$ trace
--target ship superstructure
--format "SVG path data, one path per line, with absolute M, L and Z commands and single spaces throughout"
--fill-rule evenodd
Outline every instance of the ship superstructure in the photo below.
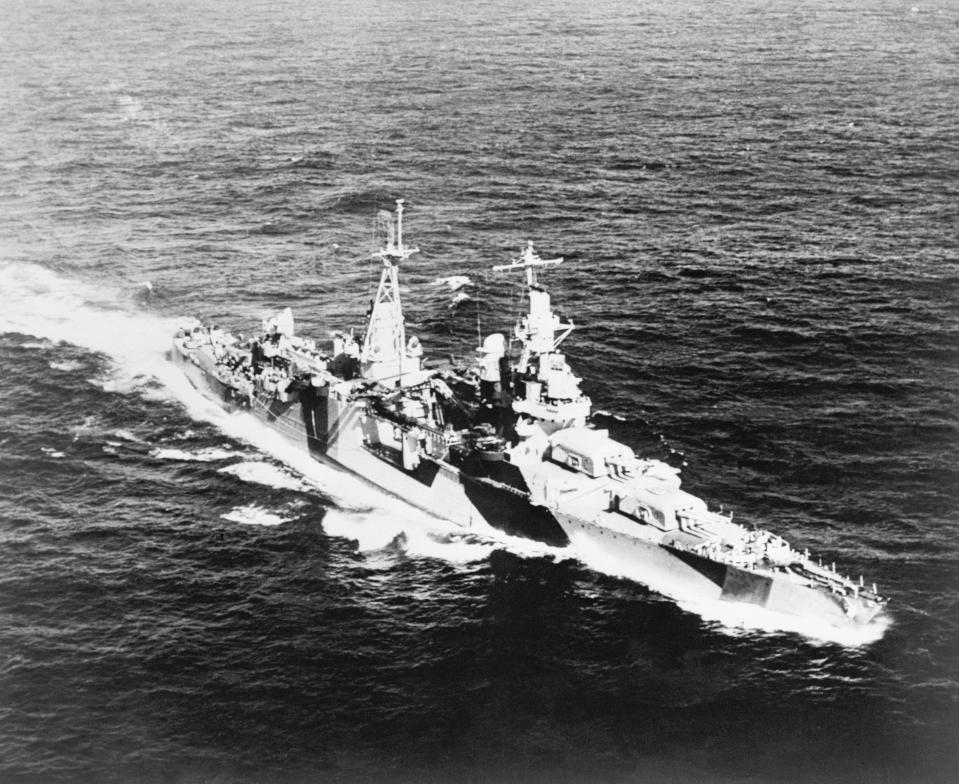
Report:
M 531 242 L 513 262 L 492 268 L 497 272 L 523 272 L 528 308 L 511 335 L 488 334 L 471 363 L 426 367 L 419 338 L 407 337 L 400 298 L 399 268 L 416 250 L 403 242 L 403 202 L 398 200 L 395 214 L 383 223 L 387 242 L 374 256 L 383 264 L 365 335 L 359 341 L 349 332 L 333 332 L 323 344 L 297 335 L 289 308 L 264 322 L 260 336 L 246 344 L 214 327 L 196 327 L 177 334 L 172 356 L 197 388 L 228 406 L 245 409 L 319 460 L 330 460 L 412 504 L 467 528 L 488 526 L 555 545 L 597 549 L 629 562 L 651 588 L 675 597 L 728 600 L 844 625 L 868 623 L 886 604 L 878 592 L 820 565 L 772 533 L 743 527 L 682 488 L 678 471 L 664 462 L 636 456 L 630 448 L 590 425 L 591 404 L 560 348 L 575 326 L 554 314 L 549 293 L 538 281 L 539 272 L 564 260 L 539 258 Z

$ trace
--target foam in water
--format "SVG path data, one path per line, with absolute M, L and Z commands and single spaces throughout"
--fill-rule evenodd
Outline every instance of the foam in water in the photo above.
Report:
M 82 363 L 75 360 L 66 360 L 62 361 L 50 361 L 48 364 L 51 369 L 66 372 L 72 372 L 78 370 L 82 367 Z
M 85 417 L 81 423 L 71 428 L 71 432 L 73 433 L 73 442 L 77 441 L 80 437 L 92 433 L 96 428 L 96 416 L 89 415 Z
M 216 462 L 230 459 L 241 455 L 244 453 L 229 449 L 212 447 L 195 451 L 191 451 L 175 448 L 163 448 L 155 448 L 150 454 L 155 458 L 165 460 L 184 462 Z
M 848 647 L 858 647 L 871 644 L 881 639 L 892 624 L 892 619 L 886 615 L 880 615 L 868 624 L 840 627 L 813 618 L 801 617 L 772 611 L 750 604 L 719 601 L 704 602 L 700 601 L 678 600 L 677 604 L 683 609 L 717 625 L 720 630 L 727 634 L 734 635 L 740 634 L 790 632 L 797 633 L 813 643 L 836 644 Z
M 468 293 L 461 291 L 457 291 L 451 298 L 447 308 L 454 309 L 459 305 L 472 299 Z
M 145 443 L 143 440 L 127 429 L 120 428 L 112 431 L 112 435 L 126 441 L 140 444 Z
M 373 509 L 365 512 L 358 511 L 346 512 L 342 510 L 330 510 L 323 519 L 323 529 L 329 535 L 356 541 L 359 551 L 364 552 L 381 550 L 387 547 L 399 536 L 405 533 L 407 526 L 405 522 L 383 510 Z
M 438 286 L 446 285 L 451 291 L 456 291 L 466 286 L 472 285 L 472 281 L 467 275 L 454 275 L 452 276 L 436 278 L 431 285 Z
M 471 541 L 469 537 L 451 536 L 439 538 L 432 536 L 419 536 L 414 534 L 408 537 L 406 548 L 407 553 L 414 556 L 427 557 L 457 563 L 471 563 L 485 561 L 499 545 L 494 542 Z
M 237 507 L 228 513 L 221 516 L 224 519 L 246 525 L 274 527 L 290 521 L 290 519 L 282 517 L 255 504 L 248 504 L 248 505 Z
M 101 287 L 94 287 L 75 281 L 69 281 L 49 270 L 28 263 L 9 262 L 0 264 L 0 269 L 5 285 L 5 306 L 0 316 L 0 331 L 19 332 L 55 342 L 65 341 L 125 359 L 160 353 L 168 347 L 174 324 L 171 320 L 125 312 L 116 308 L 117 296 L 112 296 Z
M 310 489 L 305 483 L 287 471 L 278 466 L 262 461 L 252 461 L 234 464 L 220 469 L 220 473 L 230 474 L 246 482 L 259 484 L 279 489 L 285 489 L 297 491 L 306 491 Z
M 493 551 L 502 545 L 498 542 L 464 533 L 459 526 L 428 515 L 414 521 L 403 515 L 399 515 L 384 509 L 371 509 L 365 512 L 336 510 L 329 511 L 323 521 L 324 530 L 330 535 L 355 540 L 359 551 L 369 553 L 386 549 L 394 546 L 408 556 L 432 558 L 453 563 L 470 563 L 486 560 Z

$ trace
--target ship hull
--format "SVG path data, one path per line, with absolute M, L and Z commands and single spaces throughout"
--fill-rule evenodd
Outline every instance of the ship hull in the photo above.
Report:
M 593 555 L 615 564 L 618 572 L 676 600 L 695 602 L 717 601 L 751 605 L 775 612 L 815 619 L 838 626 L 869 623 L 880 607 L 828 591 L 791 572 L 766 569 L 748 570 L 663 543 L 663 534 L 644 527 L 635 531 L 604 519 L 613 513 L 601 512 L 594 520 L 551 501 L 533 504 L 522 471 L 510 462 L 469 458 L 456 465 L 421 453 L 413 465 L 403 458 L 403 431 L 395 422 L 375 414 L 365 402 L 351 397 L 350 382 L 320 387 L 306 386 L 289 393 L 246 393 L 218 377 L 216 360 L 204 351 L 191 350 L 175 343 L 171 358 L 200 393 L 229 410 L 243 410 L 314 459 L 335 466 L 421 510 L 476 532 L 491 529 L 561 547 L 570 544 L 588 562 Z
M 415 507 L 465 528 L 481 529 L 488 526 L 504 532 L 558 546 L 569 544 L 564 531 L 548 510 L 532 505 L 522 490 L 483 476 L 471 476 L 450 463 L 424 456 L 415 468 L 404 468 L 401 450 L 384 443 L 382 432 L 393 430 L 393 424 L 373 417 L 364 404 L 351 401 L 344 392 L 330 387 L 300 389 L 285 401 L 268 394 L 245 394 L 217 378 L 215 361 L 203 352 L 185 350 L 175 344 L 170 358 L 201 394 L 229 410 L 246 411 L 293 446 L 308 453 L 314 459 L 346 470 L 379 489 Z
M 769 611 L 816 619 L 837 626 L 866 623 L 873 618 L 875 611 L 859 607 L 828 591 L 805 584 L 785 574 L 762 571 L 751 571 L 667 546 L 652 540 L 630 535 L 555 509 L 554 514 L 576 550 L 584 555 L 598 557 L 618 565 L 624 574 L 645 584 L 654 590 L 677 600 L 698 602 L 721 601 L 752 605 Z

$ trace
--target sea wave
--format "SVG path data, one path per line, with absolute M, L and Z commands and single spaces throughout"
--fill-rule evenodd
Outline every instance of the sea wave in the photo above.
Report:
M 224 519 L 245 525 L 273 527 L 288 523 L 292 518 L 286 517 L 255 504 L 249 504 L 238 507 L 220 516 Z

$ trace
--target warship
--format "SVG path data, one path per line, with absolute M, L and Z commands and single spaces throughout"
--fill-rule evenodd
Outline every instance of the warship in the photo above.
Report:
M 170 357 L 199 391 L 229 409 L 243 409 L 318 460 L 330 462 L 423 510 L 468 529 L 486 526 L 578 552 L 600 552 L 625 564 L 651 589 L 673 598 L 742 603 L 839 626 L 867 625 L 888 603 L 873 586 L 848 578 L 766 530 L 745 527 L 682 488 L 679 469 L 661 460 L 641 456 L 591 423 L 591 404 L 560 347 L 575 327 L 553 312 L 550 295 L 537 276 L 564 259 L 541 259 L 531 242 L 513 262 L 492 267 L 495 272 L 523 274 L 527 310 L 509 336 L 497 332 L 484 338 L 471 361 L 430 365 L 418 337 L 406 335 L 399 283 L 399 268 L 418 250 L 403 243 L 403 200 L 383 220 L 385 246 L 373 254 L 383 265 L 364 334 L 336 330 L 321 342 L 297 334 L 289 307 L 264 321 L 257 337 L 245 341 L 213 325 L 194 325 L 177 331 Z

